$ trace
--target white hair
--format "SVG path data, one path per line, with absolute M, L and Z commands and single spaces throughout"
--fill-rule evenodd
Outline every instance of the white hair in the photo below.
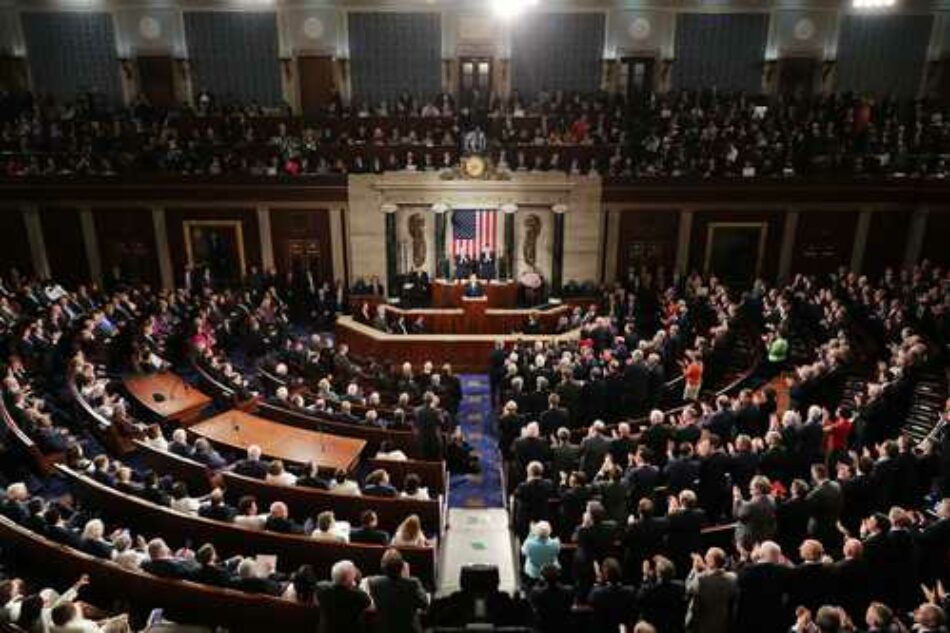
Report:
M 282 377 L 288 375 L 288 366 L 284 363 L 278 363 L 275 368 L 275 374 Z
M 253 460 L 259 460 L 262 454 L 262 450 L 260 446 L 253 444 L 248 446 L 247 451 L 247 455 L 248 459 Z
M 664 411 L 657 409 L 650 411 L 649 420 L 651 424 L 659 424 L 663 422 L 664 418 Z
M 178 428 L 173 431 L 172 438 L 174 442 L 182 443 L 186 443 L 187 439 L 187 435 L 185 429 Z
M 278 399 L 285 400 L 289 397 L 289 391 L 286 386 L 279 386 L 276 391 L 276 395 Z
M 543 521 L 539 521 L 532 526 L 532 530 L 534 534 L 537 538 L 544 539 L 549 538 L 551 534 L 552 530 L 550 523 L 542 520 Z
M 349 579 L 354 577 L 358 570 L 353 562 L 349 560 L 339 560 L 331 567 L 331 578 L 333 583 L 337 585 L 344 585 Z
M 87 522 L 84 527 L 81 538 L 84 540 L 98 540 L 103 538 L 105 529 L 103 522 L 99 519 L 92 519 Z

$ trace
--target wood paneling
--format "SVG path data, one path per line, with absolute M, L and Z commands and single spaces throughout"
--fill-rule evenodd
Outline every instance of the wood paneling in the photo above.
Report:
M 630 268 L 634 267 L 638 270 L 643 266 L 655 273 L 659 267 L 663 267 L 667 273 L 671 272 L 675 263 L 679 218 L 679 211 L 674 208 L 666 210 L 652 210 L 648 211 L 632 210 L 621 213 L 617 258 L 617 278 L 626 279 Z
M 765 223 L 767 232 L 761 274 L 765 279 L 772 279 L 776 276 L 784 221 L 784 212 L 779 210 L 772 211 L 764 210 L 762 211 L 699 211 L 694 214 L 690 242 L 690 271 L 703 271 L 706 257 L 709 224 L 714 223 Z
M 950 265 L 950 246 L 947 241 L 950 237 L 950 208 L 939 210 L 932 209 L 927 219 L 927 225 L 921 255 L 922 259 L 928 259 L 933 263 L 945 268 Z M 950 73 L 950 67 L 947 72 Z
M 79 213 L 76 208 L 60 207 L 48 207 L 40 210 L 43 235 L 51 274 L 54 279 L 71 284 L 83 282 L 89 280 L 89 266 L 82 234 Z
M 256 211 L 251 209 L 167 208 L 166 213 L 166 221 L 169 245 L 176 284 L 183 283 L 185 266 L 187 259 L 184 235 L 184 223 L 189 220 L 198 221 L 240 221 L 242 229 L 245 265 L 248 269 L 252 266 L 261 267 L 260 241 Z
M 315 114 L 323 110 L 330 100 L 334 89 L 333 62 L 331 56 L 298 56 L 298 74 L 300 93 L 301 108 L 304 114 Z
M 880 276 L 888 266 L 897 269 L 902 267 L 909 227 L 912 213 L 908 211 L 876 211 L 872 215 L 863 262 L 862 272 L 873 278 Z
M 0 274 L 5 276 L 11 268 L 15 268 L 22 274 L 32 274 L 32 261 L 22 211 L 17 208 L 5 208 L 0 210 L 0 233 L 3 237 L 3 248 L 0 248 Z
M 309 267 L 315 282 L 331 281 L 333 277 L 333 269 L 332 242 L 330 234 L 329 211 L 325 209 L 300 210 L 296 209 L 271 209 L 271 224 L 275 263 L 279 272 L 285 274 L 292 271 L 298 275 Z
M 111 208 L 93 209 L 104 280 L 119 279 L 135 283 L 148 283 L 156 286 L 159 281 L 159 275 L 154 232 L 149 209 L 131 207 L 127 209 Z
M 791 270 L 795 273 L 816 274 L 825 274 L 833 272 L 840 266 L 849 266 L 853 247 L 855 230 L 859 211 L 822 212 L 818 210 L 800 212 L 793 253 Z
M 175 104 L 174 68 L 171 56 L 138 56 L 137 62 L 140 90 L 150 104 L 157 107 L 167 107 Z

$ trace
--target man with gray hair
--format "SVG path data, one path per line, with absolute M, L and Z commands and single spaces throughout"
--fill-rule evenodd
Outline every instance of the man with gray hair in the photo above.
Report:
M 268 471 L 268 465 L 261 460 L 262 451 L 260 446 L 251 444 L 247 449 L 247 454 L 246 458 L 238 461 L 232 466 L 232 470 L 236 473 L 244 476 L 262 480 L 266 478 Z
M 323 581 L 317 585 L 317 598 L 320 608 L 319 633 L 337 633 L 341 631 L 362 631 L 362 621 L 364 612 L 373 604 L 369 595 L 360 588 L 360 572 L 351 560 L 340 560 L 334 564 L 331 570 L 331 582 Z
M 752 564 L 742 566 L 737 575 L 737 582 L 739 590 L 739 599 L 737 607 L 737 630 L 742 631 L 772 633 L 778 633 L 787 629 L 786 614 L 783 605 L 783 596 L 788 590 L 790 567 L 784 562 L 780 546 L 775 541 L 765 540 L 760 543 L 751 554 Z

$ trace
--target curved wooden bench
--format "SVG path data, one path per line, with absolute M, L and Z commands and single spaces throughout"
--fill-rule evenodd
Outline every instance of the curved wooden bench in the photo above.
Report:
M 162 607 L 169 618 L 185 623 L 222 625 L 233 631 L 252 633 L 268 629 L 279 621 L 284 630 L 316 632 L 318 620 L 318 608 L 274 597 L 209 586 L 193 582 L 158 577 L 145 572 L 125 569 L 113 563 L 58 544 L 31 532 L 0 515 L 0 542 L 4 542 L 4 551 L 25 569 L 36 570 L 57 578 L 72 580 L 85 573 L 90 577 L 91 583 L 83 592 L 95 603 L 110 604 L 117 599 L 131 603 L 134 608 L 147 612 L 151 608 Z
M 59 452 L 53 453 L 43 453 L 38 446 L 18 425 L 7 408 L 3 395 L 0 393 L 0 414 L 11 438 L 17 446 L 27 454 L 33 461 L 38 471 L 44 475 L 48 475 L 53 472 L 55 465 L 63 461 L 65 457 L 64 453 Z
M 234 555 L 264 554 L 277 555 L 280 569 L 290 572 L 303 564 L 312 564 L 318 576 L 328 577 L 333 564 L 340 559 L 350 559 L 365 573 L 378 573 L 385 546 L 320 542 L 304 535 L 289 535 L 249 529 L 237 525 L 184 514 L 124 493 L 104 485 L 63 465 L 57 465 L 57 469 L 70 483 L 75 496 L 86 504 L 88 511 L 99 514 L 123 526 L 146 535 L 160 535 L 176 546 L 187 546 L 193 549 L 206 542 L 213 543 L 223 559 Z M 424 547 L 399 547 L 401 552 L 417 577 L 428 587 L 435 587 L 437 546 Z

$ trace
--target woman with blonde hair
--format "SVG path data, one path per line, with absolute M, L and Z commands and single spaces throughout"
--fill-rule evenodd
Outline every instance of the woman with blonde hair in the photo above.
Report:
M 412 514 L 405 519 L 397 528 L 392 539 L 393 546 L 409 546 L 424 547 L 429 545 L 428 541 L 422 530 L 420 518 L 416 514 Z

